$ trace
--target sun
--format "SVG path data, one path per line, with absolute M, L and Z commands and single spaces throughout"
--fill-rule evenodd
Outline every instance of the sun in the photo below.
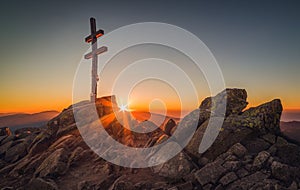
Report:
M 130 111 L 129 107 L 128 109 L 128 104 L 124 105 L 122 103 L 119 107 L 120 111 L 124 112 L 125 111 Z

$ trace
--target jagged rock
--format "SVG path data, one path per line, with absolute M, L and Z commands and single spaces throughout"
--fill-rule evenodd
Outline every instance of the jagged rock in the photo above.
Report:
M 81 147 L 77 147 L 71 154 L 68 161 L 69 165 L 70 165 L 76 162 L 82 158 L 85 152 L 83 148 Z
M 229 170 L 231 171 L 235 171 L 239 169 L 241 166 L 242 165 L 240 161 L 227 161 L 223 164 L 223 168 L 224 167 Z
M 110 190 L 118 190 L 133 189 L 134 185 L 130 182 L 126 180 L 125 180 L 121 177 L 116 180 L 115 181 L 111 186 L 109 189 Z
M 77 189 L 80 190 L 90 190 L 97 189 L 101 188 L 99 187 L 99 183 L 102 181 L 96 180 L 82 180 L 84 181 L 80 181 L 77 186 Z
M 13 141 L 10 141 L 6 143 L 1 145 L 0 148 L 0 155 L 6 154 L 5 153 L 11 146 L 13 146 L 14 142 L 13 144 Z
M 245 177 L 230 184 L 227 188 L 227 189 L 232 190 L 240 189 L 243 190 L 247 190 L 249 189 L 257 183 L 262 181 L 268 177 L 270 175 L 266 174 L 263 173 L 259 171 L 255 173 Z
M 239 169 L 236 173 L 240 179 L 241 178 L 242 178 L 248 175 L 250 173 L 248 171 L 243 168 Z
M 300 147 L 294 144 L 290 143 L 286 143 L 280 144 L 280 145 L 276 143 L 276 147 L 277 149 L 276 154 L 282 161 L 284 163 L 291 164 L 289 165 L 300 167 Z
M 247 137 L 253 132 L 251 129 L 243 127 L 235 126 L 230 126 L 225 119 L 222 129 L 219 134 L 212 146 L 203 154 L 205 156 L 211 160 L 213 160 L 219 155 L 223 153 L 235 144 L 240 142 Z
M 188 182 L 181 184 L 167 190 L 173 189 L 176 190 L 193 190 L 193 186 L 192 182 L 188 181 Z
M 272 144 L 274 144 L 276 141 L 276 136 L 273 134 L 268 133 L 268 134 L 263 135 L 262 138 L 266 141 Z
M 213 184 L 206 184 L 203 188 L 203 190 L 212 190 L 213 188 Z
M 8 136 L 12 134 L 11 130 L 7 127 L 1 127 L 0 130 L 0 136 Z
M 283 146 L 288 145 L 288 141 L 286 140 L 282 137 L 278 136 L 276 142 L 276 144 L 274 144 L 278 147 L 279 147 Z
M 202 157 L 198 159 L 198 165 L 201 167 L 207 164 L 208 162 L 209 164 L 209 159 L 206 158 L 206 157 Z
M 70 145 L 74 142 L 76 138 L 72 135 L 67 135 L 63 136 L 54 142 L 49 148 L 49 150 L 51 150 L 63 148 L 68 149 Z
M 253 132 L 251 129 L 245 127 L 235 126 L 230 125 L 230 123 L 225 120 L 223 124 L 222 129 L 219 133 L 219 134 L 212 146 L 203 154 L 199 154 L 198 151 L 200 144 L 201 141 L 206 129 L 208 122 L 208 121 L 204 122 L 197 130 L 191 140 L 188 144 L 185 149 L 192 155 L 198 158 L 202 157 L 203 156 L 207 157 L 209 160 L 213 160 L 218 156 L 223 153 L 233 145 L 240 142 Z
M 277 134 L 280 132 L 280 118 L 282 111 L 282 105 L 280 100 L 279 99 L 275 99 L 270 102 L 265 103 L 257 107 L 246 110 L 242 115 L 244 117 L 248 118 L 252 120 L 253 125 L 252 125 L 248 127 L 253 127 L 260 130 L 262 132 L 269 132 Z
M 46 133 L 41 133 L 35 137 L 35 139 L 33 141 L 29 151 L 29 155 L 33 155 L 41 152 L 45 150 L 50 146 L 53 141 L 53 136 L 50 135 L 45 132 Z
M 17 164 L 9 173 L 10 177 L 11 176 L 17 177 L 24 174 L 33 174 L 36 170 L 38 167 L 48 155 L 49 154 L 45 153 L 41 155 L 36 155 L 32 157 L 27 156 L 25 157 L 17 163 Z
M 247 152 L 247 150 L 244 146 L 239 143 L 237 143 L 233 145 L 229 150 L 231 152 L 236 155 L 236 156 L 240 158 L 244 156 Z
M 64 127 L 60 127 L 57 132 L 57 136 L 60 136 L 58 137 L 68 134 L 70 134 L 72 131 L 77 130 L 77 127 L 75 123 L 73 124 L 72 124 L 68 126 Z
M 58 130 L 58 126 L 62 127 L 66 127 L 74 123 L 75 123 L 75 121 L 73 111 L 72 109 L 67 109 L 60 113 L 59 115 L 48 122 L 48 129 L 54 132 L 52 134 Z
M 28 189 L 33 190 L 57 190 L 58 188 L 54 181 L 51 180 L 47 181 L 43 179 L 39 178 L 35 178 L 31 180 L 27 187 Z
M 187 155 L 182 152 L 181 152 L 168 161 L 164 163 L 157 166 L 154 166 L 153 169 L 154 173 L 158 173 L 159 176 L 161 176 L 174 179 L 178 179 L 182 178 L 186 175 L 187 175 L 191 172 L 193 168 L 193 164 L 191 163 L 191 159 L 189 159 Z
M 257 170 L 262 168 L 267 161 L 270 156 L 270 152 L 269 154 L 267 151 L 263 151 L 259 153 L 255 158 L 253 164 L 253 166 L 252 166 L 254 170 Z
M 10 136 L 6 136 L 1 142 L 1 145 L 3 145 L 7 143 L 8 142 L 15 141 L 13 140 L 19 139 L 14 135 L 8 135 Z
M 209 97 L 204 100 L 199 107 L 202 113 L 206 112 L 207 116 L 205 120 L 210 117 L 210 112 L 211 110 L 216 113 L 220 113 L 219 109 L 221 109 L 220 105 L 224 104 L 225 100 L 227 101 L 226 108 L 226 116 L 233 114 L 240 114 L 245 107 L 246 109 L 247 104 L 248 104 L 246 100 L 247 96 L 247 94 L 246 90 L 242 89 L 227 89 L 213 97 Z
M 39 133 L 44 130 L 43 128 L 27 127 L 25 128 L 18 129 L 14 131 L 14 134 L 19 135 L 25 134 L 26 136 L 26 134 L 29 135 L 33 133 Z
M 176 122 L 172 119 L 169 119 L 165 126 L 164 127 L 164 131 L 167 135 L 171 136 L 171 130 L 176 126 Z
M 225 161 L 237 161 L 238 159 L 238 157 L 234 155 L 231 154 L 229 155 L 225 158 Z
M 274 161 L 271 166 L 271 168 L 272 174 L 275 178 L 287 183 L 290 183 L 292 179 L 290 167 L 288 165 L 280 163 L 281 162 Z
M 219 181 L 223 186 L 229 185 L 228 184 L 233 182 L 234 181 L 238 179 L 237 175 L 233 172 L 229 172 L 231 173 L 228 173 L 222 177 Z
M 195 173 L 195 177 L 200 184 L 204 186 L 205 184 L 212 183 L 216 183 L 219 178 L 224 175 L 227 171 L 227 169 L 222 166 L 220 162 L 213 162 L 206 165 Z
M 274 189 L 276 190 L 277 189 L 283 190 L 287 188 L 282 187 L 284 186 L 279 185 L 279 181 L 272 179 L 265 179 L 261 181 L 254 184 L 250 189 L 251 190 L 261 189 L 265 189 L 269 190 Z
M 41 177 L 45 177 L 47 176 L 51 177 L 55 177 L 64 173 L 66 173 L 65 172 L 67 168 L 68 154 L 64 148 L 60 148 L 60 149 L 55 150 L 49 157 L 45 159 L 42 163 L 37 169 L 35 173 L 39 176 Z
M 203 123 L 196 131 L 192 138 L 188 144 L 185 148 L 186 151 L 187 149 L 187 153 L 188 152 L 192 155 L 198 158 L 200 158 L 202 157 L 201 154 L 198 153 L 198 150 L 203 136 L 205 131 L 208 124 L 208 121 L 207 121 Z
M 296 182 L 294 180 L 291 185 L 290 185 L 288 189 L 291 190 L 298 190 L 298 186 Z
M 190 138 L 190 134 L 186 134 L 184 131 L 192 127 L 190 126 L 196 127 L 202 123 L 200 121 L 199 123 L 199 118 L 200 110 L 198 109 L 196 109 L 184 117 L 178 124 L 176 128 L 176 133 L 175 133 L 171 136 L 176 139 L 177 142 L 185 142 Z M 199 137 L 201 141 L 201 139 L 203 137 Z M 205 126 L 204 123 L 203 126 Z M 198 153 L 198 148 L 197 151 Z
M 245 146 L 250 153 L 255 154 L 256 154 L 264 150 L 268 149 L 271 145 L 267 142 L 264 140 L 260 138 L 256 138 L 258 137 L 255 135 L 251 136 L 250 136 L 242 141 L 241 143 Z
M 4 161 L 0 159 L 0 169 L 1 169 L 7 165 L 7 162 Z
M 6 151 L 5 157 L 5 161 L 10 162 L 14 162 L 18 160 L 20 158 L 25 156 L 27 152 L 26 150 L 26 146 L 27 147 L 25 142 L 21 143 L 20 143 L 14 146 L 13 146 Z
M 150 182 L 146 180 L 144 181 L 139 181 L 138 183 L 134 184 L 134 189 L 140 190 L 145 189 L 154 189 L 156 188 L 152 188 L 150 187 L 157 186 L 161 186 L 160 184 L 154 185 Z
M 272 145 L 267 151 L 273 156 L 276 154 L 277 150 L 276 146 L 274 145 Z
M 7 137 L 9 136 L 0 136 L 0 145 L 1 145 L 3 140 Z

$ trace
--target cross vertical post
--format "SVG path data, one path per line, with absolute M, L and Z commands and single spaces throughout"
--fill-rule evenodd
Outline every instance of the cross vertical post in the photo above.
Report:
M 97 98 L 97 83 L 99 79 L 97 72 L 98 72 L 98 55 L 107 51 L 107 47 L 104 46 L 100 48 L 97 47 L 97 38 L 103 35 L 104 33 L 104 31 L 100 29 L 100 30 L 97 31 L 96 28 L 96 22 L 95 18 L 90 18 L 90 26 L 91 34 L 87 37 L 85 39 L 86 42 L 89 43 L 91 42 L 92 50 L 91 52 L 85 55 L 85 59 L 92 59 L 91 81 L 91 89 L 90 100 L 91 102 L 95 102 Z

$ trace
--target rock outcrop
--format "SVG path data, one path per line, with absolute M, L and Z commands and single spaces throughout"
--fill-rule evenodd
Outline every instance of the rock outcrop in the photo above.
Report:
M 160 128 L 151 122 L 147 122 L 141 125 L 135 120 L 130 121 L 131 127 L 140 128 L 157 127 L 157 129 L 149 133 L 130 132 L 117 121 L 113 109 L 116 105 L 115 97 L 104 97 L 97 100 L 96 104 L 97 116 L 91 114 L 92 105 L 86 101 L 75 104 L 64 110 L 61 114 L 49 121 L 47 129 L 28 132 L 25 130 L 21 131 L 16 135 L 6 134 L 0 138 L 0 187 L 4 189 L 106 189 L 114 190 L 125 189 L 139 190 L 144 189 L 180 190 L 207 189 L 300 189 L 300 148 L 299 143 L 284 136 L 280 130 L 280 119 L 282 108 L 280 100 L 276 99 L 254 108 L 245 109 L 247 105 L 247 92 L 242 89 L 227 89 L 213 97 L 206 98 L 201 104 L 199 108 L 189 114 L 178 123 L 173 120 L 165 121 L 166 125 Z M 176 129 L 176 125 L 181 125 L 185 128 L 196 124 L 197 129 L 186 147 L 174 157 L 165 163 L 149 168 L 134 169 L 121 167 L 110 163 L 101 158 L 88 147 L 77 128 L 74 114 L 79 117 L 84 118 L 81 122 L 82 126 L 89 130 L 84 131 L 95 141 L 99 143 L 99 136 L 95 135 L 96 124 L 99 120 L 104 123 L 106 132 L 112 137 L 122 143 L 136 148 L 156 146 L 170 138 Z M 210 117 L 224 117 L 224 121 L 217 137 L 212 146 L 202 153 L 198 152 L 199 146 L 206 131 Z M 168 149 L 173 147 L 164 146 L 156 152 L 149 153 L 149 159 Z M 111 151 L 111 155 L 115 160 L 120 159 Z M 107 146 L 101 140 L 99 146 Z M 169 143 L 178 145 L 174 140 Z M 182 137 L 175 137 L 176 141 Z

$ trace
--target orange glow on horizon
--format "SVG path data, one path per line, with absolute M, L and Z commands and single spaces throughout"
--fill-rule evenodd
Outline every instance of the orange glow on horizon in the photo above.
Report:
M 46 99 L 50 97 L 40 97 L 38 96 L 33 99 L 26 99 L 26 96 L 22 99 L 12 99 L 6 98 L 0 102 L 0 113 L 36 113 L 44 111 L 55 110 L 59 112 L 68 107 L 72 104 L 72 100 L 66 97 L 64 98 L 56 98 Z M 179 103 L 174 101 L 166 103 L 165 108 L 161 106 L 153 106 L 151 110 L 149 110 L 149 104 L 152 102 L 148 101 L 140 100 L 142 101 L 132 101 L 128 107 L 130 111 L 150 112 L 157 113 L 167 112 L 168 114 L 175 113 L 184 112 L 184 113 L 189 112 L 197 108 L 200 105 L 193 105 L 189 106 L 189 109 L 182 109 Z M 295 107 L 291 105 L 287 105 L 282 101 L 284 111 L 296 112 L 300 111 L 300 107 Z M 263 103 L 270 101 L 270 100 L 263 101 L 263 100 L 258 101 L 252 100 L 248 100 L 249 103 L 246 109 L 248 109 L 251 107 L 255 107 Z M 107 101 L 102 102 L 107 106 L 111 106 L 111 102 Z M 200 103 L 204 98 L 199 101 Z

